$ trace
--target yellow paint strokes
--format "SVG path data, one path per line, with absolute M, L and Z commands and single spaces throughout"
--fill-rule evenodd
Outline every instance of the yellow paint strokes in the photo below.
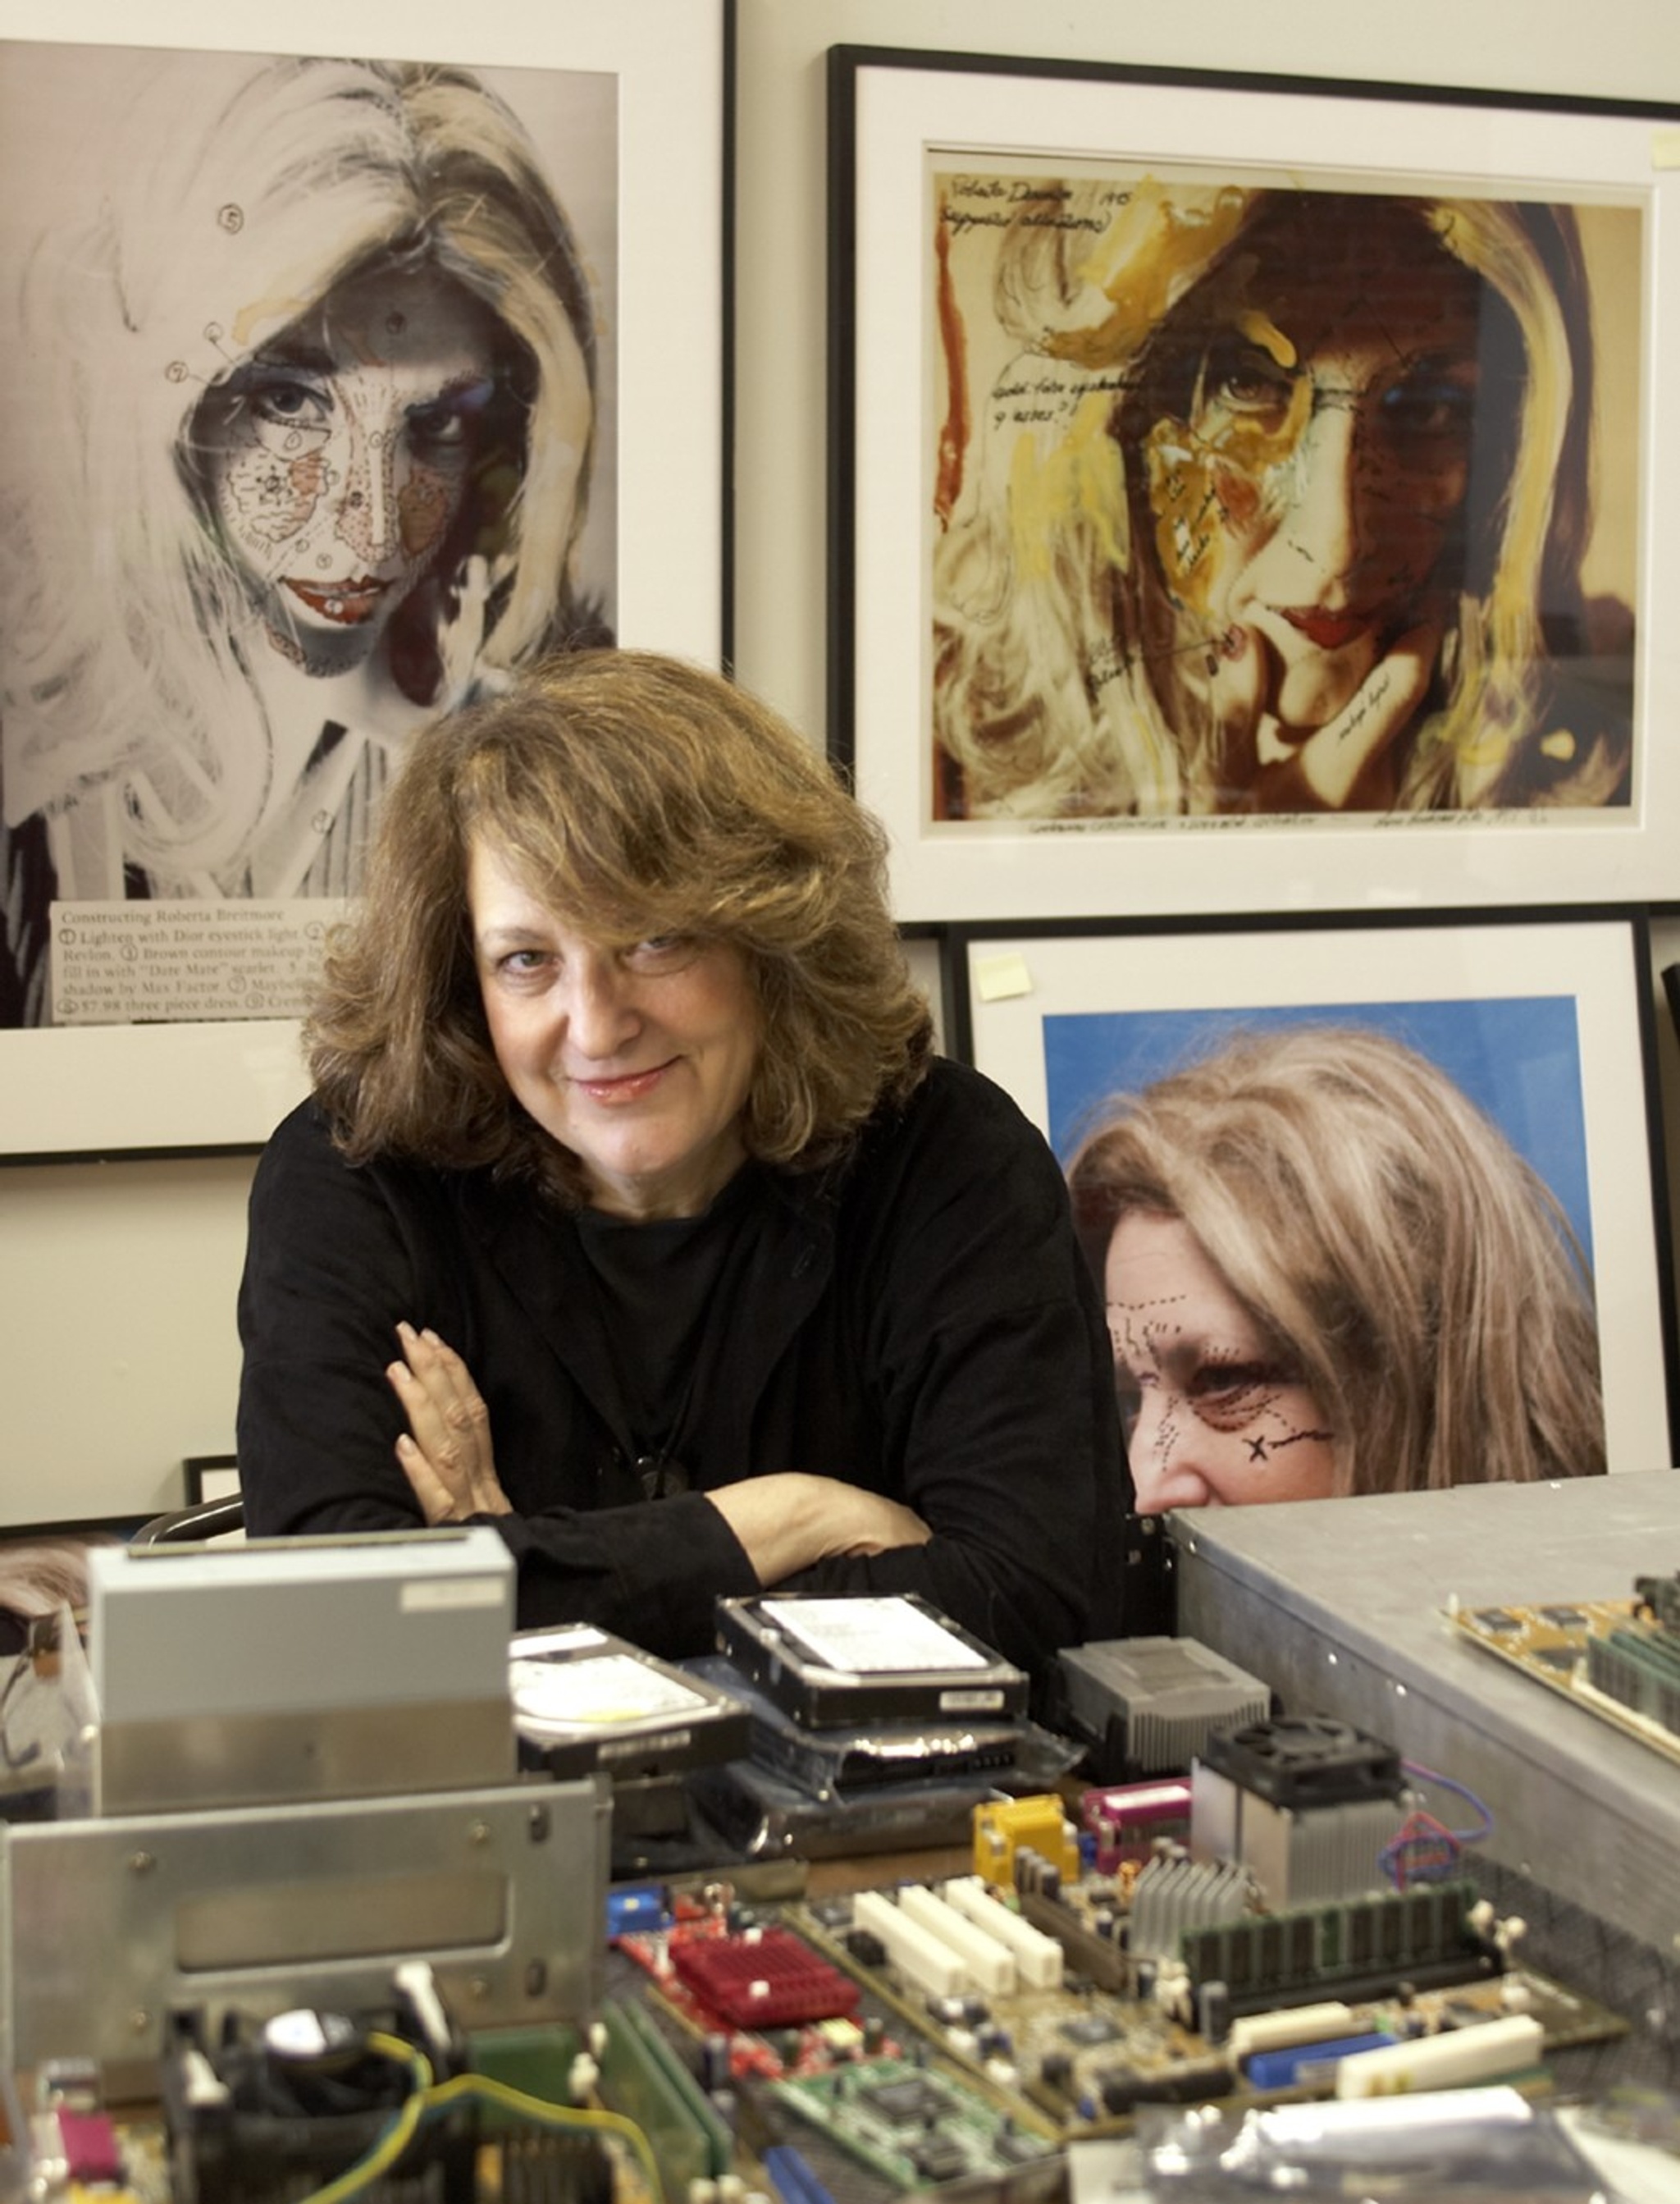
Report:
M 1178 601 L 1198 613 L 1206 613 L 1216 541 L 1208 522 L 1215 504 L 1211 473 L 1205 454 L 1180 422 L 1166 420 L 1154 424 L 1145 437 L 1145 453 L 1149 504 L 1155 518 L 1156 554 L 1168 590 Z
M 253 350 L 259 342 L 291 326 L 310 311 L 316 301 L 305 297 L 276 294 L 246 305 L 235 316 L 231 334 L 234 343 L 242 353 Z
M 1279 471 L 1292 462 L 1310 417 L 1311 395 L 1308 378 L 1301 377 L 1291 390 L 1287 417 L 1274 428 L 1246 415 L 1233 415 L 1210 403 L 1206 431 L 1172 418 L 1153 424 L 1144 441 L 1146 478 L 1162 572 L 1170 590 L 1189 610 L 1208 616 L 1227 549 L 1245 537 L 1260 511 L 1277 501 Z
M 1268 317 L 1257 310 L 1244 310 L 1236 316 L 1236 324 L 1240 333 L 1253 345 L 1265 352 L 1282 368 L 1292 370 L 1298 364 L 1298 353 L 1293 343 Z
M 1233 186 L 1213 190 L 1164 186 L 1145 178 L 1134 186 L 1127 202 L 1074 271 L 1079 279 L 1109 299 L 1111 310 L 1097 323 L 1055 335 L 1045 351 L 1093 369 L 1112 364 L 1134 353 L 1170 309 L 1242 228 L 1251 194 Z
M 1067 434 L 1047 450 L 1028 432 L 1018 436 L 1010 456 L 1009 483 L 1010 530 L 1018 572 L 1038 580 L 1050 577 L 1054 544 L 1063 536 L 1071 520 L 1082 523 L 1091 530 L 1103 559 L 1120 568 L 1127 560 L 1124 474 L 1119 450 L 1107 430 L 1111 395 L 1096 391 L 1078 401 Z
M 1293 459 L 1310 420 L 1314 388 L 1309 377 L 1303 376 L 1292 383 L 1285 418 L 1271 425 L 1262 417 L 1229 411 L 1211 397 L 1198 418 L 1198 442 L 1211 456 L 1258 483 L 1266 473 Z
M 1487 785 L 1506 764 L 1515 744 L 1512 733 L 1486 725 L 1479 734 L 1468 730 L 1458 738 L 1454 745 L 1457 758 L 1466 772 L 1482 774 L 1481 785 Z

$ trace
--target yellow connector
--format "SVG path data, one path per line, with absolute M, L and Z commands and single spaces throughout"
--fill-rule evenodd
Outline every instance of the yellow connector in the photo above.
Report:
M 1081 1870 L 1077 1834 L 1059 1798 L 1050 1794 L 983 1804 L 973 1813 L 973 1855 L 975 1872 L 991 1886 L 1009 1892 L 1016 1888 L 1016 1856 L 1026 1851 L 1056 1871 L 1064 1881 L 1077 1881 Z

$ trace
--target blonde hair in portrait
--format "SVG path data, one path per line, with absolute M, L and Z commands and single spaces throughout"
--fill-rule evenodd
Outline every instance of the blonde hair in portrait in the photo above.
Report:
M 1068 1166 L 1077 1229 L 1099 1279 L 1118 1221 L 1134 1211 L 1181 1218 L 1246 1310 L 1301 1372 L 1335 1435 L 1337 1490 L 1363 1492 L 1582 1475 L 1606 1468 L 1602 1392 L 1591 1280 L 1582 1250 L 1552 1190 L 1461 1088 L 1423 1053 L 1372 1028 L 1327 1023 L 1245 1034 L 1102 1111 Z
M 933 717 L 942 816 L 1122 818 L 1263 808 L 1260 770 L 1231 698 L 1232 662 L 1252 631 L 1226 608 L 1247 501 L 1300 479 L 1310 430 L 1303 333 L 1335 320 L 1326 287 L 1340 281 L 1387 376 L 1382 330 L 1399 322 L 1417 330 L 1368 410 L 1394 423 L 1402 456 L 1342 527 L 1357 532 L 1381 513 L 1395 540 L 1364 545 L 1358 579 L 1334 576 L 1274 622 L 1289 648 L 1328 666 L 1364 647 L 1380 667 L 1407 626 L 1414 690 L 1379 788 L 1341 791 L 1352 808 L 1407 810 L 1625 801 L 1632 613 L 1583 592 L 1582 566 L 1593 523 L 1594 355 L 1587 274 L 1572 208 L 1470 197 L 1282 190 L 1134 175 L 1015 179 L 958 281 L 973 177 L 939 177 L 938 474 L 935 486 Z M 1409 550 L 1407 508 L 1419 499 L 1405 466 L 1435 473 L 1433 532 Z M 1227 333 L 1260 356 L 1264 387 L 1229 378 L 1215 394 Z M 1429 329 L 1458 299 L 1460 353 L 1433 358 Z M 1594 687 L 1606 665 L 1629 695 L 1606 702 Z M 1396 256 L 1393 296 L 1369 270 L 1387 252 Z M 1356 465 L 1377 474 L 1369 423 Z M 1217 438 L 1194 425 L 1210 412 L 1227 424 Z M 1332 631 L 1316 655 L 1302 638 Z
M 288 672 L 229 544 L 207 477 L 204 421 L 251 369 L 371 270 L 464 294 L 490 334 L 492 393 L 468 479 L 440 549 L 381 628 L 376 671 L 393 728 L 453 706 L 559 642 L 604 638 L 601 608 L 579 590 L 574 557 L 588 504 L 595 435 L 595 299 L 577 239 L 524 126 L 472 72 L 440 65 L 166 54 L 136 60 L 127 114 L 78 214 L 38 240 L 21 276 L 12 400 L 27 422 L 0 493 L 5 826 L 44 818 L 59 895 L 165 894 L 344 893 L 353 886 L 366 820 L 347 815 L 309 879 L 251 875 L 253 856 L 287 801 L 288 776 L 269 692 Z

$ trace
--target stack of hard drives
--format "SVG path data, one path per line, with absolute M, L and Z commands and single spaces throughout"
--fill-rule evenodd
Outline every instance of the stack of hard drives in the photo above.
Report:
M 687 1780 L 696 1769 L 729 1759 L 748 1750 L 750 1719 L 742 1699 L 590 1625 L 571 1625 L 515 1632 L 510 1644 L 510 1692 L 522 1766 L 562 1779 L 600 1773 L 612 1783 L 614 1839 L 661 1837 L 687 1829 Z
M 769 1593 L 718 1603 L 718 1655 L 687 1664 L 689 1674 L 748 1705 L 751 1747 L 744 1757 L 696 1772 L 689 1782 L 695 1804 L 732 1847 L 746 1857 L 819 1857 L 967 1841 L 974 1806 L 1002 1792 L 1041 1791 L 1071 1764 L 1073 1751 L 1028 1719 L 1028 1678 L 918 1596 L 851 1597 Z

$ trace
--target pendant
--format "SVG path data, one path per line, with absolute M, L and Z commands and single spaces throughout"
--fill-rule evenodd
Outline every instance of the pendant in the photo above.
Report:
M 633 1466 L 641 1480 L 647 1499 L 656 1500 L 691 1490 L 689 1473 L 680 1461 L 662 1452 L 638 1456 Z

